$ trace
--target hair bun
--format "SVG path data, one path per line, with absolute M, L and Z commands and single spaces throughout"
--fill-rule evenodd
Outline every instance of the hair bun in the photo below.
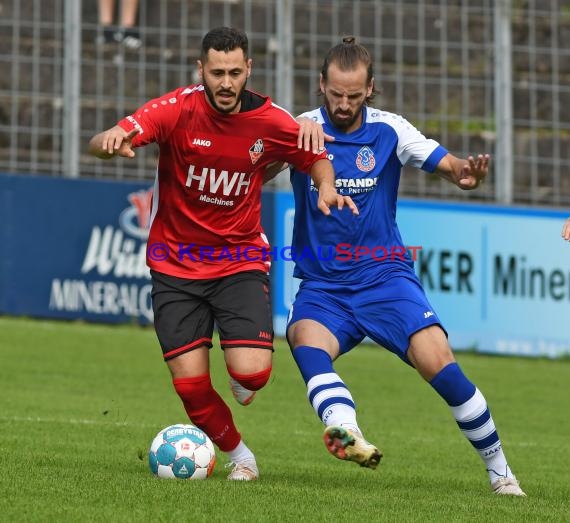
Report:
M 343 36 L 342 43 L 345 44 L 355 44 L 355 37 L 353 36 L 345 36 L 344 38 Z

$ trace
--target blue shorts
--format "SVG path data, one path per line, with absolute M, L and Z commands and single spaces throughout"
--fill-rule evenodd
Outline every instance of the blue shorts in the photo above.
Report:
M 367 337 L 394 353 L 408 364 L 407 353 L 410 338 L 415 332 L 432 325 L 439 325 L 444 330 L 439 319 L 433 310 L 417 277 L 414 272 L 397 271 L 398 273 L 381 281 L 356 286 L 332 284 L 319 281 L 303 281 L 297 294 L 289 315 L 288 326 L 302 319 L 311 319 L 325 326 L 338 340 L 341 354 L 349 351 Z

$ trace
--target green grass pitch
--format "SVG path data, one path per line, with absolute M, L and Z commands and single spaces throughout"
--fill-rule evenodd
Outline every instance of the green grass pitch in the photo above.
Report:
M 379 446 L 386 456 L 376 472 L 328 456 L 321 439 L 322 428 L 306 399 L 304 386 L 283 339 L 276 342 L 273 379 L 248 408 L 237 405 L 231 396 L 220 349 L 212 349 L 214 385 L 231 406 L 244 439 L 256 454 L 262 479 L 255 483 L 226 482 L 225 457 L 219 453 L 214 475 L 206 481 L 159 480 L 150 474 L 146 452 L 154 435 L 166 425 L 188 421 L 173 389 L 152 328 L 27 320 L 4 317 L 0 321 L 0 521 L 92 522 L 190 522 L 475 521 L 568 521 L 570 472 L 568 385 L 570 381 L 570 362 L 457 354 L 461 366 L 487 397 L 510 463 L 528 496 L 524 499 L 492 496 L 483 464 L 456 427 L 448 408 L 416 373 L 383 349 L 363 345 L 338 361 L 337 369 L 351 389 L 359 410 L 359 422 L 368 439 Z

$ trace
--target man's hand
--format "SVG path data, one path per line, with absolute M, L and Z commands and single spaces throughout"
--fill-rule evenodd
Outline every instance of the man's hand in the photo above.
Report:
M 562 231 L 562 238 L 566 240 L 566 241 L 570 241 L 570 218 L 568 218 L 565 222 Z
M 488 174 L 488 168 L 490 156 L 486 154 L 484 155 L 478 155 L 477 160 L 472 156 L 467 157 L 467 163 L 462 166 L 458 178 L 457 184 L 461 189 L 470 190 L 478 188 Z
M 327 216 L 331 214 L 331 208 L 335 207 L 339 210 L 343 209 L 345 205 L 351 210 L 354 215 L 358 215 L 359 212 L 353 200 L 348 196 L 343 196 L 339 195 L 334 187 L 330 183 L 322 182 L 318 189 L 318 202 L 317 206 L 321 212 Z
M 448 152 L 440 161 L 437 166 L 436 172 L 439 176 L 452 183 L 464 190 L 469 190 L 476 189 L 483 181 L 488 173 L 489 168 L 490 154 L 478 155 L 476 160 L 472 155 L 466 159 L 458 158 Z
M 325 141 L 334 141 L 334 137 L 325 133 L 324 133 L 322 125 L 307 117 L 298 117 L 296 120 L 300 126 L 297 145 L 299 149 L 303 149 L 306 151 L 312 150 L 315 155 L 321 152 L 325 149 Z
M 117 125 L 109 129 L 98 134 L 91 139 L 89 146 L 89 152 L 95 156 L 103 159 L 107 159 L 116 156 L 120 156 L 128 158 L 135 158 L 135 153 L 132 147 L 132 140 L 138 133 L 138 129 L 133 129 L 128 133 L 121 127 Z

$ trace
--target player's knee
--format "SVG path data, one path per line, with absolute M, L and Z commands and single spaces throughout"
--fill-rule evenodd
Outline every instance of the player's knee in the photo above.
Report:
M 213 389 L 210 377 L 209 375 L 205 375 L 201 376 L 188 378 L 177 378 L 173 379 L 173 384 L 176 392 L 186 407 L 193 405 L 199 406 L 203 404 L 204 400 L 209 397 Z
M 251 391 L 257 391 L 264 387 L 267 383 L 271 375 L 272 365 L 258 372 L 250 373 L 238 373 L 230 367 L 228 365 L 228 372 L 232 378 L 245 388 Z

